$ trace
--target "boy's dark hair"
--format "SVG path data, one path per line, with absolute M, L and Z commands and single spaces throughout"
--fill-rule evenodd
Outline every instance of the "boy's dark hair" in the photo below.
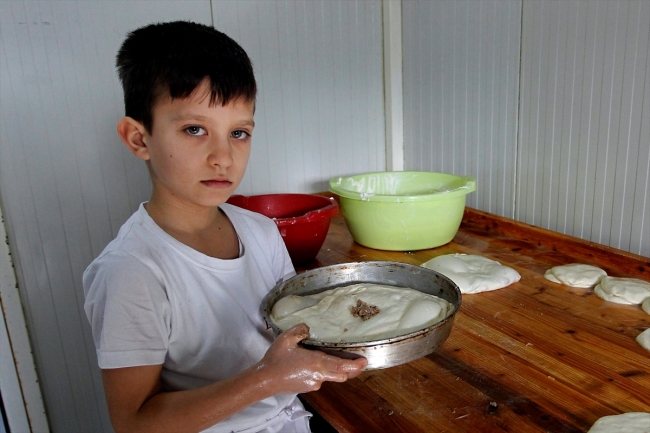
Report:
M 202 24 L 180 21 L 154 24 L 137 29 L 128 34 L 117 55 L 116 64 L 124 93 L 125 115 L 143 123 L 148 132 L 152 132 L 153 120 L 152 112 L 155 102 L 162 96 L 169 96 L 173 99 L 188 97 L 206 78 L 210 85 L 210 104 L 218 103 L 223 105 L 240 98 L 251 102 L 255 100 L 257 88 L 251 62 L 245 51 L 233 39 L 211 27 Z

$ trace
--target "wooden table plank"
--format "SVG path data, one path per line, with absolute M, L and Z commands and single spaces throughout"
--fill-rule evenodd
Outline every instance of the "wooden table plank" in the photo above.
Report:
M 298 271 L 340 263 L 376 260 L 396 261 L 419 265 L 438 255 L 457 253 L 478 254 L 498 261 L 517 270 L 522 276 L 521 281 L 501 290 L 465 296 L 449 339 L 433 354 L 401 366 L 365 372 L 359 377 L 343 384 L 325 383 L 320 390 L 302 396 L 340 432 L 585 432 L 601 416 L 633 411 L 650 412 L 650 354 L 635 341 L 636 336 L 650 325 L 650 317 L 637 306 L 620 305 L 601 300 L 589 289 L 576 289 L 550 282 L 542 276 L 551 266 L 579 262 L 600 266 L 613 276 L 632 277 L 650 281 L 650 259 L 467 208 L 459 233 L 450 244 L 434 249 L 412 252 L 397 252 L 373 250 L 354 243 L 341 216 L 333 219 L 327 239 L 316 260 Z

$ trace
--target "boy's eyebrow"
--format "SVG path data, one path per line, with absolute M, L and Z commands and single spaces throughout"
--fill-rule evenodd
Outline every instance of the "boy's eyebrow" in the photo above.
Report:
M 180 114 L 175 116 L 170 120 L 175 121 L 183 121 L 192 120 L 205 121 L 207 118 L 204 116 L 192 114 Z
M 195 114 L 181 114 L 174 116 L 171 120 L 172 122 L 195 121 L 204 122 L 209 119 L 205 116 Z M 245 120 L 240 124 L 243 125 L 254 127 L 255 123 L 253 119 Z
M 250 119 L 252 120 L 247 120 L 243 122 L 242 121 L 242 125 L 244 125 L 254 127 L 255 125 L 255 124 L 254 120 Z

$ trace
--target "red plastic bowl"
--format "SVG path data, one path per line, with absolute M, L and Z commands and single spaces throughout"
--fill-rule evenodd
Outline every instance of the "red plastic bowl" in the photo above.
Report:
M 234 195 L 227 202 L 231 204 L 272 218 L 276 223 L 294 265 L 302 264 L 312 260 L 316 257 L 323 244 L 329 228 L 331 218 L 338 214 L 338 205 L 333 198 L 322 196 L 306 194 L 268 194 L 252 196 Z

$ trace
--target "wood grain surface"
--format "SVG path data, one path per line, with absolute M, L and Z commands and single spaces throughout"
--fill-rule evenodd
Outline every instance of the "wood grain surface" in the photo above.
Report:
M 606 270 L 610 276 L 632 277 L 650 281 L 650 259 L 467 208 L 459 232 L 450 244 L 433 249 L 414 252 L 392 252 L 369 249 L 355 243 L 340 216 L 334 218 L 324 245 L 315 261 L 297 271 L 346 262 L 384 260 L 420 264 L 439 255 L 455 253 L 478 254 L 516 269 L 522 276 L 521 281 L 501 290 L 464 296 L 449 339 L 433 354 L 401 366 L 365 372 L 359 377 L 342 384 L 325 383 L 320 390 L 302 396 L 339 432 L 459 432 L 478 433 L 501 432 L 585 432 L 602 416 L 635 411 L 650 412 L 650 354 L 635 341 L 636 336 L 650 326 L 650 316 L 639 307 L 611 303 L 598 298 L 591 289 L 577 289 L 550 282 L 542 276 L 552 266 L 573 263 L 593 264 Z

